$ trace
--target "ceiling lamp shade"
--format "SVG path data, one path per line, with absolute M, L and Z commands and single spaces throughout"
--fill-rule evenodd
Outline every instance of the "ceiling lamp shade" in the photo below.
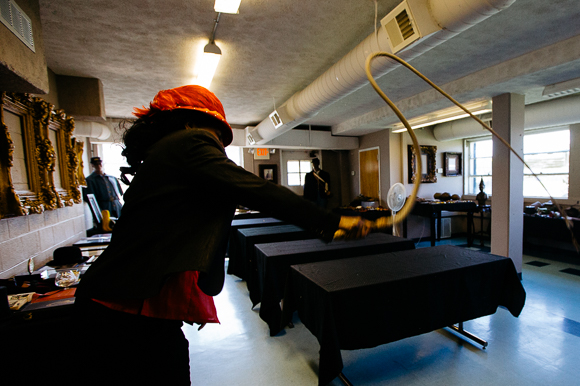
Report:
M 204 48 L 203 56 L 198 68 L 197 83 L 199 85 L 209 89 L 211 83 L 217 68 L 219 61 L 221 57 L 221 51 L 217 45 L 213 42 L 207 44 Z
M 216 12 L 221 13 L 237 14 L 239 9 L 239 6 L 241 2 L 241 0 L 216 0 L 215 2 L 214 9 Z

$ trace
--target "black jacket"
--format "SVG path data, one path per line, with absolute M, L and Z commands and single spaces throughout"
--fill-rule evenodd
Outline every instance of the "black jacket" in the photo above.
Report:
M 166 279 L 174 273 L 197 270 L 201 272 L 199 286 L 209 295 L 215 295 L 222 290 L 224 278 L 224 261 L 229 231 L 236 206 L 240 205 L 263 212 L 313 231 L 329 242 L 338 226 L 341 217 L 315 206 L 284 187 L 276 185 L 248 172 L 228 159 L 222 146 L 211 134 L 203 130 L 183 130 L 165 137 L 156 144 L 136 175 L 124 196 L 125 203 L 120 217 L 114 228 L 110 245 L 92 265 L 83 277 L 76 292 L 77 297 L 105 299 L 145 299 L 158 294 Z

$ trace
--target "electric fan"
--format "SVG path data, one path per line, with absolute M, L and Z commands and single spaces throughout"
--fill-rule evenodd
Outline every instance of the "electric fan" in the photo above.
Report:
M 389 190 L 387 194 L 387 204 L 391 211 L 393 223 L 392 227 L 394 236 L 399 236 L 399 233 L 397 229 L 397 225 L 395 222 L 395 217 L 397 212 L 404 206 L 406 199 L 406 193 L 404 185 L 400 183 L 395 183 Z

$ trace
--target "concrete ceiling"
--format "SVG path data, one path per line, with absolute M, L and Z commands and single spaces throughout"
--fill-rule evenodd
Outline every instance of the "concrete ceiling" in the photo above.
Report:
M 115 118 L 131 117 L 133 107 L 147 105 L 158 90 L 192 83 L 195 62 L 211 34 L 216 14 L 213 9 L 214 0 L 99 0 L 87 1 L 65 0 L 39 0 L 48 67 L 58 75 L 99 78 L 103 84 L 107 117 Z M 223 55 L 210 89 L 222 100 L 229 123 L 241 128 L 256 125 L 295 93 L 303 89 L 374 31 L 375 3 L 371 0 L 277 0 L 242 0 L 239 15 L 221 14 L 215 40 Z M 508 92 L 525 94 L 527 104 L 542 101 L 541 92 L 545 86 L 580 77 L 580 2 L 576 0 L 517 0 L 510 7 L 411 61 L 412 65 L 462 102 L 487 98 Z M 332 127 L 333 135 L 359 136 L 383 129 L 397 120 L 371 87 L 368 85 L 325 108 L 305 123 Z M 410 118 L 450 106 L 423 82 L 399 67 L 379 79 L 379 84 Z M 378 0 L 378 20 L 399 4 L 401 0 Z

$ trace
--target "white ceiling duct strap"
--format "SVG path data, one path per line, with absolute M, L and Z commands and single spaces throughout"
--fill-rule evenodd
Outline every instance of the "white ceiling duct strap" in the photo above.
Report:
M 277 120 L 275 125 L 268 117 L 252 130 L 258 133 L 261 140 L 257 144 L 263 144 L 304 122 L 324 108 L 355 91 L 368 83 L 364 67 L 366 59 L 371 53 L 379 51 L 391 52 L 388 34 L 385 28 L 380 28 L 377 35 L 371 34 L 344 57 L 303 90 L 295 94 L 277 109 L 274 115 L 280 119 L 281 123 Z M 402 9 L 415 16 L 411 17 L 422 37 L 414 41 L 404 50 L 396 53 L 403 59 L 408 61 L 424 53 L 452 37 L 513 4 L 516 0 L 405 0 L 384 19 L 398 15 L 392 15 Z M 386 58 L 379 58 L 373 62 L 373 73 L 376 80 L 400 65 Z

